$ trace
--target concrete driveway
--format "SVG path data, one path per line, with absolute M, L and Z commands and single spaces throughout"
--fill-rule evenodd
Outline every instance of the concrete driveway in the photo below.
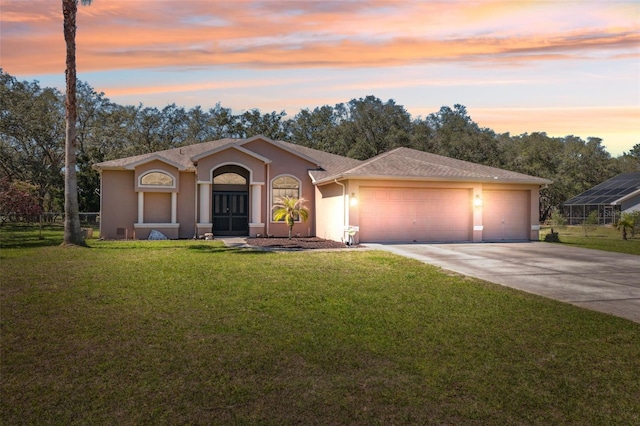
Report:
M 388 251 L 425 262 L 452 271 L 590 309 L 611 314 L 640 323 L 640 256 L 601 251 L 540 242 L 516 243 L 433 244 L 363 244 L 368 247 Z

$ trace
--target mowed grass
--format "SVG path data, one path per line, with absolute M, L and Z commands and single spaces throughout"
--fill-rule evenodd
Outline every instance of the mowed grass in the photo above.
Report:
M 640 324 L 479 281 L 444 273 L 436 268 L 384 252 L 351 249 L 323 252 L 262 252 L 226 248 L 218 241 L 110 242 L 89 240 L 90 248 L 59 248 L 60 235 L 34 243 L 28 235 L 0 230 L 1 306 L 1 424 L 528 424 L 640 424 Z
M 582 226 L 565 226 L 560 228 L 554 226 L 554 231 L 559 233 L 560 243 L 581 247 L 601 250 L 631 254 L 640 255 L 640 234 L 637 233 L 633 238 L 629 232 L 627 241 L 623 240 L 621 231 L 611 226 L 598 226 L 587 230 L 587 236 Z M 541 228 L 540 235 L 540 239 L 544 241 L 544 236 L 550 232 L 550 227 L 546 226 Z

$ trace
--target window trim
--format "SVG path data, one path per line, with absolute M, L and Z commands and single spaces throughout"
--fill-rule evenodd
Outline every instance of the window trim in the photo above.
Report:
M 138 178 L 138 188 L 171 188 L 175 189 L 177 180 L 174 175 L 164 170 L 158 169 L 152 169 L 140 174 Z M 157 185 L 143 184 L 142 181 L 143 177 L 153 173 L 158 173 L 163 174 L 169 176 L 172 180 L 172 185 Z
M 242 175 L 236 172 L 224 172 L 214 176 L 213 175 L 212 183 L 215 185 L 242 185 L 247 186 L 249 183 L 249 178 Z M 238 183 L 217 183 L 215 182 L 216 178 L 218 178 L 225 175 L 233 175 L 238 176 L 244 180 L 244 182 Z
M 277 221 L 273 219 L 274 215 L 273 211 L 274 209 L 274 182 L 278 179 L 284 177 L 288 177 L 298 182 L 298 193 L 297 197 L 301 199 L 302 189 L 302 180 L 295 176 L 290 174 L 281 174 L 272 178 L 270 184 L 270 194 L 269 207 L 270 205 L 269 214 L 269 219 L 271 223 L 279 224 L 280 223 L 285 223 L 284 220 Z M 299 218 L 294 221 L 297 223 L 303 222 Z

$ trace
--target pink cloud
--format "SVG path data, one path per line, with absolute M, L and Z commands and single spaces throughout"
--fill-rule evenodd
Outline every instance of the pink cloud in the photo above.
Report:
M 544 27 L 539 34 L 534 22 L 516 32 L 510 25 L 490 29 L 485 26 L 499 17 L 507 21 L 528 13 L 535 16 L 542 7 L 528 2 L 258 2 L 246 3 L 187 1 L 180 3 L 157 1 L 152 8 L 145 2 L 114 2 L 97 2 L 87 7 L 79 6 L 78 31 L 78 66 L 81 71 L 109 70 L 135 68 L 231 66 L 253 68 L 295 68 L 392 66 L 443 61 L 502 63 L 506 65 L 534 60 L 560 60 L 589 57 L 591 52 L 613 56 L 637 54 L 640 36 L 633 19 L 618 18 L 617 26 L 609 26 L 614 18 L 608 17 L 605 27 L 590 27 L 567 30 Z M 10 73 L 25 74 L 60 72 L 64 65 L 64 51 L 59 4 L 48 1 L 26 2 L 12 1 L 3 6 L 2 66 Z

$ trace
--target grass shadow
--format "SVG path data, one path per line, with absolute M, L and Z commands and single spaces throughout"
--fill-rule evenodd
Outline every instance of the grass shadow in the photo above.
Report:
M 63 228 L 58 225 L 45 225 L 41 226 L 32 224 L 18 224 L 8 223 L 0 226 L 0 248 L 12 249 L 29 248 L 35 248 L 53 246 L 61 245 L 63 241 Z

